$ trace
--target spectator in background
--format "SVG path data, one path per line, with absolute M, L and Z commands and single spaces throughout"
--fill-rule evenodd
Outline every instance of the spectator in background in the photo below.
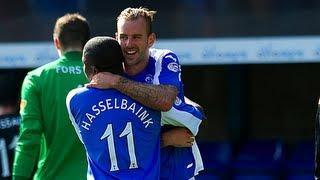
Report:
M 83 85 L 87 80 L 83 72 L 83 66 L 81 61 L 82 51 L 85 44 L 90 37 L 90 32 L 87 20 L 79 14 L 67 14 L 57 19 L 54 29 L 53 36 L 54 44 L 59 55 L 59 59 L 38 68 L 28 73 L 23 82 L 21 94 L 21 104 L 20 109 L 21 121 L 20 134 L 16 149 L 13 167 L 13 179 L 39 179 L 44 180 L 57 179 L 61 180 L 80 179 L 85 179 L 87 167 L 85 151 L 74 130 L 70 122 L 65 104 L 67 94 L 70 90 Z
M 5 180 L 11 180 L 12 178 L 11 174 L 12 170 L 12 166 L 14 157 L 14 151 L 18 137 L 19 133 L 19 129 L 20 117 L 18 112 L 20 83 L 16 77 L 13 73 L 7 73 L 5 74 L 1 74 L 0 77 L 1 92 L 0 95 L 0 158 L 1 162 L 0 175 L 0 179 Z
M 155 180 L 160 178 L 160 130 L 161 126 L 160 122 L 161 116 L 160 112 L 144 106 L 125 95 L 113 89 L 101 90 L 101 89 L 81 87 L 73 90 L 69 92 L 66 102 L 70 118 L 74 127 L 85 147 L 88 158 L 88 179 L 118 179 Z M 114 38 L 106 37 L 96 37 L 89 40 L 84 47 L 83 58 L 85 73 L 89 81 L 96 73 L 103 72 L 111 72 L 117 74 L 123 74 L 122 63 L 124 59 L 120 45 Z
M 168 124 L 162 130 L 163 149 L 161 147 L 161 179 L 188 179 L 193 178 L 196 174 L 203 169 L 202 159 L 196 143 L 194 143 L 194 137 L 197 133 L 201 122 L 204 117 L 203 113 L 200 112 L 198 108 L 187 103 L 184 96 L 183 85 L 181 78 L 181 68 L 177 57 L 172 51 L 161 49 L 153 49 L 151 48 L 155 41 L 156 37 L 152 30 L 153 15 L 157 12 L 142 8 L 127 8 L 120 13 L 117 19 L 117 28 L 116 37 L 121 46 L 125 58 L 124 65 L 126 76 L 121 76 L 105 72 L 99 73 L 94 76 L 89 86 L 93 86 L 99 88 L 114 88 L 136 100 L 142 104 L 156 110 L 167 111 L 162 113 L 162 124 Z M 187 148 L 177 148 L 172 146 L 183 147 Z

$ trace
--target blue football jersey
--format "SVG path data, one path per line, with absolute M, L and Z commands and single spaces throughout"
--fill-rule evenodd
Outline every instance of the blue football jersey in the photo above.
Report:
M 179 92 L 172 108 L 166 112 L 162 112 L 161 124 L 165 127 L 163 130 L 167 130 L 167 125 L 179 126 L 188 128 L 195 136 L 198 132 L 199 126 L 204 116 L 197 108 L 185 102 L 184 95 L 183 84 L 181 78 L 181 67 L 177 56 L 171 50 L 157 49 L 151 48 L 150 53 L 149 62 L 146 68 L 138 74 L 133 76 L 125 76 L 132 80 L 152 84 L 162 84 L 175 86 Z M 198 148 L 196 143 L 190 148 L 179 148 L 169 147 L 161 148 L 161 179 L 188 179 L 198 174 L 199 171 L 203 170 L 203 164 L 199 149 Z
M 67 97 L 67 106 L 71 122 L 75 129 L 87 152 L 88 168 L 88 179 L 104 180 L 107 179 L 119 179 L 123 180 L 130 179 L 159 179 L 160 173 L 160 132 L 161 126 L 160 121 L 161 117 L 161 113 L 146 107 L 115 90 L 103 90 L 92 88 L 87 88 L 83 87 L 70 91 Z
M 0 159 L 1 163 L 0 168 L 0 180 L 11 180 L 12 178 L 12 167 L 14 159 L 15 148 L 18 140 L 19 133 L 19 129 L 21 118 L 18 114 L 2 114 L 4 115 L 0 115 L 0 151 L 1 149 Z

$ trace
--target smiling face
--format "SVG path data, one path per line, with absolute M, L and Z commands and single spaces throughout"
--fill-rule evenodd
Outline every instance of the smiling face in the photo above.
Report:
M 134 68 L 134 69 L 142 67 L 144 68 L 148 62 L 149 54 L 149 49 L 153 44 L 155 40 L 155 34 L 153 33 L 149 34 L 147 31 L 147 25 L 146 21 L 143 17 L 139 17 L 131 20 L 120 19 L 117 23 L 117 30 L 116 37 L 121 46 L 125 59 L 125 65 L 126 69 Z

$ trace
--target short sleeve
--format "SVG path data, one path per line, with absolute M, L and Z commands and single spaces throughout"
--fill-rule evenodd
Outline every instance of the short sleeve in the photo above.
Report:
M 178 89 L 180 88 L 181 78 L 181 67 L 179 63 L 178 58 L 174 53 L 169 53 L 164 56 L 163 57 L 161 61 L 157 62 L 158 70 L 157 68 L 158 73 L 158 77 L 157 79 L 159 84 L 170 85 L 174 86 Z

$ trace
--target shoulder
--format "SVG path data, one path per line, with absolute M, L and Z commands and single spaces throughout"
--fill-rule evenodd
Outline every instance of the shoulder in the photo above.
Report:
M 28 72 L 24 79 L 22 87 L 24 88 L 36 86 L 39 86 L 40 81 L 42 80 L 44 76 L 47 76 L 48 72 L 49 72 L 56 66 L 57 62 L 55 61 L 52 62 L 44 65 L 43 65 L 35 69 Z
M 26 77 L 30 78 L 34 78 L 43 76 L 44 75 L 48 72 L 52 70 L 56 70 L 55 69 L 59 62 L 57 61 L 59 60 L 55 60 L 55 61 L 48 63 L 37 68 L 33 70 L 28 72 Z
M 163 56 L 169 53 L 173 53 L 174 52 L 168 49 L 164 49 L 150 48 L 150 55 L 155 56 L 153 57 L 159 56 L 157 57 L 162 56 Z
M 150 56 L 155 59 L 156 62 L 164 63 L 168 62 L 166 63 L 174 62 L 179 63 L 177 55 L 172 51 L 167 49 L 159 49 L 151 48 L 150 51 Z
M 69 96 L 73 96 L 78 95 L 78 96 L 86 94 L 89 90 L 89 88 L 85 87 L 78 87 L 80 88 L 76 88 L 69 91 L 68 96 L 71 95 Z
M 82 87 L 73 89 L 71 91 L 70 90 L 67 96 L 66 101 L 68 103 L 70 103 L 72 99 L 81 99 L 81 97 L 89 91 L 89 89 L 85 87 Z
M 176 56 L 174 52 L 170 50 L 166 49 L 162 49 L 150 48 L 150 56 L 157 60 L 161 59 L 172 56 L 172 55 Z

